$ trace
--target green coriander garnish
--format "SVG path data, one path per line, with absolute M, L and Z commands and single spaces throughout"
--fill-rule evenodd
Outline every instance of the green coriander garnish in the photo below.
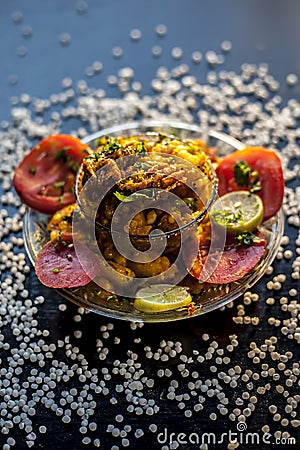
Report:
M 71 149 L 71 147 L 65 147 L 63 148 L 57 152 L 56 153 L 54 156 L 54 160 L 55 158 L 56 160 L 61 158 L 65 163 L 67 159 L 67 153 L 66 153 L 68 149 Z
M 198 203 L 196 198 L 195 198 L 189 197 L 191 198 L 184 198 L 183 200 L 188 207 L 194 212 L 196 212 L 198 209 Z
M 65 181 L 57 181 L 59 182 L 56 182 L 52 185 L 56 188 L 63 188 L 65 183 Z
M 123 146 L 119 143 L 117 139 L 113 140 L 109 140 L 107 144 L 103 150 L 102 148 L 99 152 L 100 156 L 104 156 L 113 155 L 117 150 L 122 149 L 123 149 Z
M 63 162 L 67 164 L 68 168 L 75 174 L 78 172 L 80 165 L 78 162 L 74 161 L 74 160 L 71 154 L 69 154 L 66 152 L 72 148 L 70 147 L 65 147 L 55 153 L 54 158 L 55 160 L 62 159 Z M 87 150 L 85 153 L 89 153 Z
M 56 274 L 59 273 L 59 269 L 57 268 L 53 269 L 52 272 Z
M 145 143 L 143 142 L 141 142 L 137 144 L 135 148 L 135 152 L 139 154 L 144 155 L 146 152 Z
M 122 193 L 122 192 L 117 191 L 113 193 L 117 199 L 122 202 L 131 202 L 140 199 L 144 198 L 151 199 L 153 198 L 154 191 L 150 191 L 150 195 L 148 195 L 144 193 L 135 192 L 130 195 L 130 194 L 127 195 Z M 152 193 L 152 197 L 151 195 Z
M 251 232 L 244 232 L 239 234 L 235 237 L 237 244 L 237 246 L 245 245 L 249 246 L 253 246 L 255 243 L 259 243 L 263 241 L 263 240 Z
M 261 184 L 259 178 L 258 172 L 256 170 L 252 170 L 250 166 L 244 161 L 240 161 L 234 165 L 233 169 L 234 177 L 236 184 L 240 187 L 246 187 L 250 188 L 250 192 L 253 193 L 257 192 L 261 190 Z
M 80 167 L 80 164 L 72 160 L 71 157 L 70 158 L 68 154 L 67 157 L 67 163 L 68 169 L 69 167 L 71 171 L 75 174 L 77 173 Z
M 241 210 L 239 210 L 236 212 L 228 211 L 225 209 L 223 210 L 216 210 L 211 213 L 217 224 L 221 226 L 226 227 L 226 226 L 243 222 L 243 214 Z
M 251 169 L 248 164 L 244 161 L 239 161 L 241 162 L 236 163 L 233 168 L 235 181 L 238 186 L 249 186 L 250 181 Z
M 28 170 L 30 174 L 34 175 L 36 172 L 36 168 L 32 166 L 30 166 Z

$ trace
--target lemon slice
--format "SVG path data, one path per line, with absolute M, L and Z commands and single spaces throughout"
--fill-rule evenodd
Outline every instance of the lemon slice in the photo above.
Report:
M 135 308 L 140 311 L 145 312 L 153 313 L 166 311 L 176 309 L 180 307 L 186 306 L 192 302 L 192 298 L 186 288 L 179 286 L 166 285 L 162 284 L 158 284 L 149 287 L 140 289 L 137 293 L 134 303 Z
M 212 206 L 210 214 L 211 220 L 221 227 L 225 227 L 230 234 L 236 234 L 253 231 L 255 229 L 262 223 L 264 212 L 263 202 L 259 196 L 244 190 L 237 191 L 233 191 L 226 194 L 219 198 Z

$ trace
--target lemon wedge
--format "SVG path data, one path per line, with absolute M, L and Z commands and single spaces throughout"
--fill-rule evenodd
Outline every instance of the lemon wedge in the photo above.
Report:
M 137 310 L 148 313 L 153 313 L 166 311 L 189 305 L 192 301 L 192 297 L 185 287 L 160 284 L 152 285 L 152 286 L 140 289 L 137 293 L 134 302 L 134 306 Z
M 220 227 L 225 227 L 229 234 L 239 234 L 245 232 L 250 232 L 254 230 L 262 223 L 264 212 L 263 202 L 259 196 L 244 190 L 239 190 L 237 191 L 233 191 L 226 194 L 219 198 L 212 206 L 210 213 L 210 219 Z

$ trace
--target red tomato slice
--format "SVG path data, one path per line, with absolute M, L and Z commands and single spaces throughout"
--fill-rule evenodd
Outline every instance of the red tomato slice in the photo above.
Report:
M 24 203 L 37 211 L 48 214 L 52 214 L 63 207 L 67 205 L 75 202 L 74 187 L 76 174 L 83 159 L 90 151 L 89 147 L 78 139 L 74 137 L 66 135 L 53 135 L 44 139 L 37 144 L 18 166 L 14 174 L 13 183 L 16 191 Z
M 90 282 L 91 280 L 90 276 L 86 274 L 80 263 L 74 248 L 72 245 L 72 239 L 70 234 L 64 234 L 63 237 L 64 243 L 57 246 L 50 241 L 43 246 L 36 259 L 35 268 L 37 276 L 42 283 L 47 286 L 53 288 L 70 288 L 84 286 Z M 96 260 L 88 249 L 82 249 L 80 257 L 85 259 L 85 264 L 88 263 L 90 268 L 90 273 L 97 274 L 99 267 Z
M 219 195 L 221 196 L 228 192 L 241 189 L 250 190 L 247 186 L 242 187 L 237 185 L 234 178 L 233 168 L 235 164 L 242 161 L 246 162 L 253 171 L 257 171 L 261 185 L 261 190 L 256 192 L 262 199 L 264 206 L 264 221 L 276 214 L 281 207 L 283 201 L 284 189 L 284 180 L 282 167 L 280 158 L 274 151 L 261 147 L 247 147 L 242 150 L 237 151 L 223 158 L 219 163 L 216 170 L 219 181 Z
M 198 255 L 190 271 L 190 274 L 197 279 L 204 280 L 209 283 L 220 284 L 230 283 L 236 281 L 244 276 L 254 268 L 264 254 L 266 246 L 266 241 L 262 233 L 258 232 L 255 236 L 260 239 L 251 246 L 243 245 L 237 246 L 233 238 L 231 236 L 227 241 L 224 250 L 219 253 L 210 254 L 208 263 L 207 258 L 210 245 L 211 242 L 208 236 L 200 241 Z M 210 274 L 211 271 L 209 266 L 213 267 L 212 273 Z M 204 272 L 204 265 L 206 265 L 206 269 Z M 218 261 L 215 268 L 215 261 Z

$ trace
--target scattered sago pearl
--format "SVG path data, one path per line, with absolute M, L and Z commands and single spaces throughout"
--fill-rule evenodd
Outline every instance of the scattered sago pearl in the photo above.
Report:
M 152 54 L 154 57 L 158 57 L 161 56 L 162 52 L 162 50 L 161 46 L 156 45 L 152 47 Z
M 287 259 L 291 259 L 293 256 L 293 252 L 290 250 L 285 250 L 283 254 L 284 258 Z
M 299 294 L 298 293 L 297 289 L 294 288 L 289 290 L 289 294 L 291 297 L 295 297 Z
M 298 82 L 298 76 L 295 74 L 291 74 L 293 73 L 289 74 L 288 74 L 286 78 L 286 82 L 288 86 L 293 86 L 297 84 Z
M 203 57 L 201 52 L 199 51 L 194 51 L 191 58 L 193 63 L 195 64 L 199 64 L 201 61 Z
M 171 52 L 172 57 L 175 59 L 180 59 L 182 57 L 183 53 L 182 49 L 179 47 L 174 47 Z
M 141 38 L 142 34 L 141 30 L 135 28 L 130 31 L 130 38 L 133 40 L 139 40 Z
M 59 42 L 64 46 L 65 46 L 69 45 L 71 41 L 71 37 L 69 33 L 65 32 L 63 32 L 59 37 Z
M 112 54 L 115 58 L 119 58 L 121 57 L 123 53 L 123 49 L 121 47 L 117 46 L 112 49 Z
M 58 309 L 63 312 L 64 311 L 68 310 L 67 309 L 67 305 L 63 303 L 61 303 L 60 305 L 59 303 Z
M 160 24 L 156 26 L 156 30 L 155 30 L 157 34 L 157 35 L 161 37 L 166 35 L 167 33 L 167 26 L 163 24 Z
M 231 51 L 232 47 L 232 42 L 227 40 L 226 40 L 221 43 L 221 48 L 224 52 L 228 52 Z

